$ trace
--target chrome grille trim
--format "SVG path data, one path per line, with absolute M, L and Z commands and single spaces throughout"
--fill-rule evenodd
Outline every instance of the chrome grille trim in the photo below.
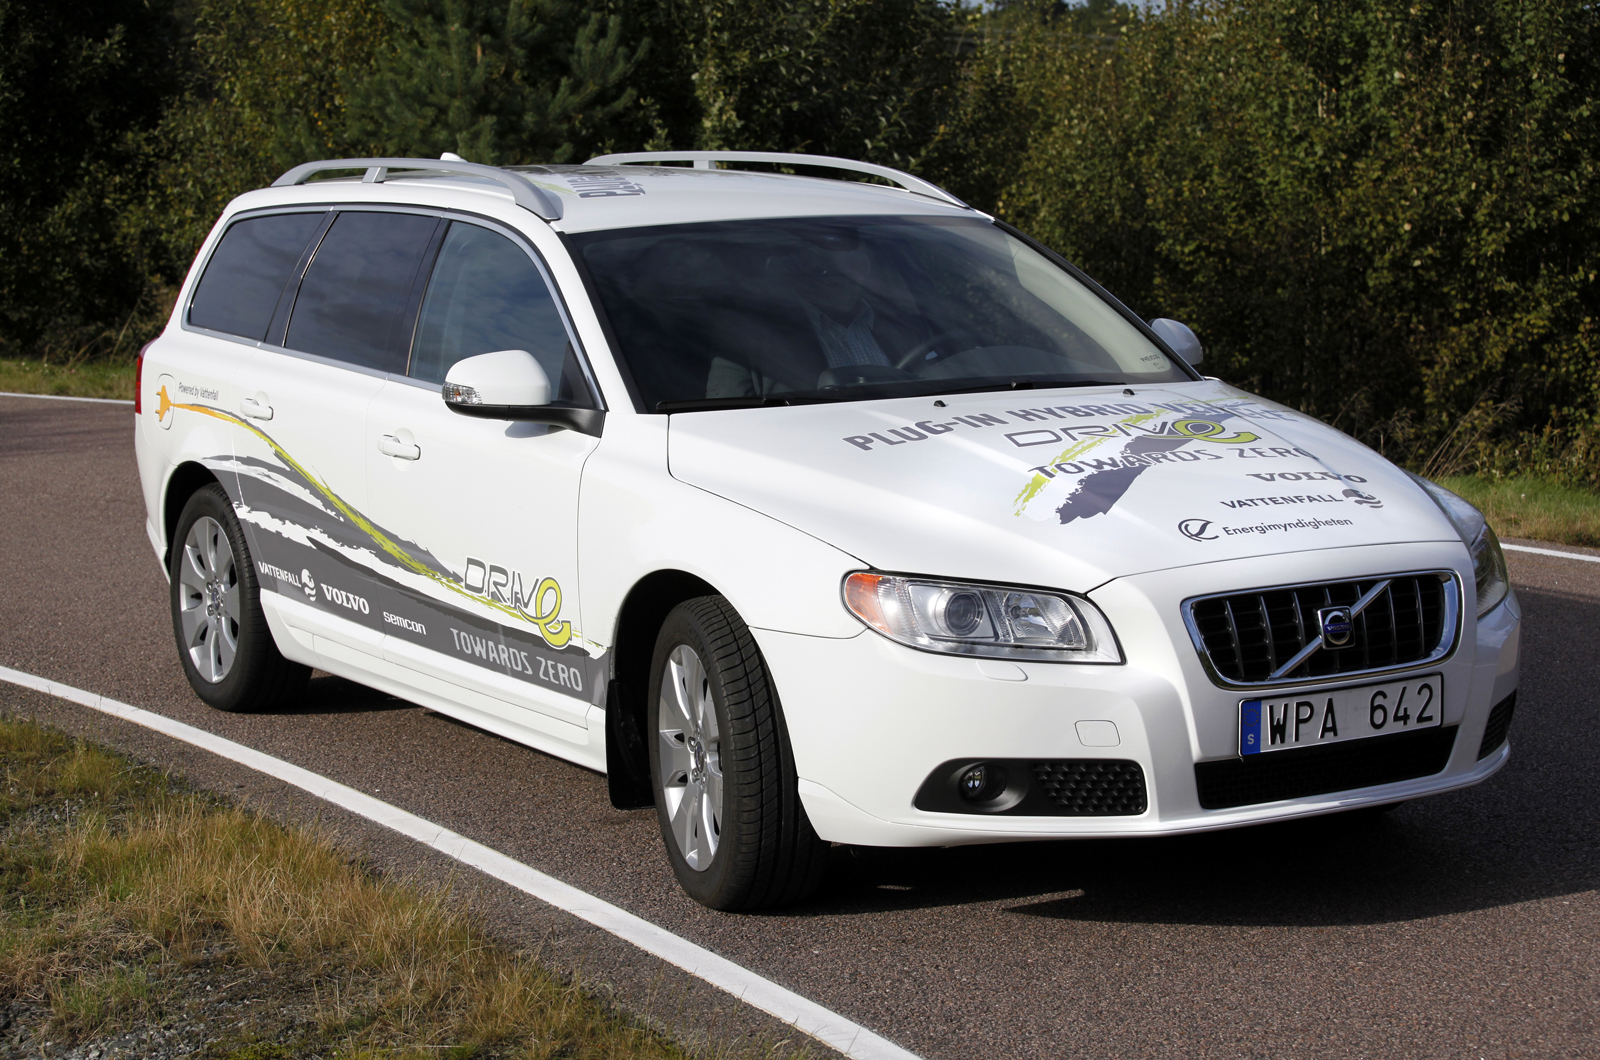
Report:
M 1216 685 L 1235 690 L 1334 682 L 1432 665 L 1450 656 L 1455 646 L 1461 621 L 1461 591 L 1456 573 L 1450 570 L 1426 570 L 1236 590 L 1188 598 L 1181 605 L 1183 620 L 1208 675 Z M 1348 645 L 1337 649 L 1323 647 L 1321 634 L 1307 626 L 1316 622 L 1316 601 L 1307 613 L 1303 597 L 1320 595 L 1325 603 L 1351 608 L 1361 634 Z M 1437 636 L 1427 636 L 1434 623 L 1425 591 L 1429 582 L 1439 583 Z M 1388 653 L 1396 661 L 1345 668 L 1356 653 L 1368 662 L 1374 649 Z M 1210 611 L 1211 645 L 1196 613 L 1197 608 Z M 1326 653 L 1340 656 L 1331 670 L 1317 657 Z M 1414 642 L 1419 650 L 1401 652 L 1401 641 Z M 1400 611 L 1412 620 L 1402 628 Z M 1220 600 L 1221 608 L 1202 606 Z

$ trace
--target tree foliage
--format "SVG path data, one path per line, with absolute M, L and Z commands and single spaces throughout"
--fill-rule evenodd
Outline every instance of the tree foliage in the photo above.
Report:
M 160 326 L 158 307 L 227 199 L 312 156 L 455 153 L 489 163 L 581 160 L 593 152 L 645 148 L 777 149 L 852 156 L 913 168 L 1062 250 L 1143 313 L 1188 320 L 1209 346 L 1208 370 L 1329 420 L 1395 455 L 1434 470 L 1520 468 L 1600 483 L 1599 213 L 1595 206 L 1600 16 L 1591 0 L 1184 0 L 1134 8 L 1117 0 L 1001 0 L 980 10 L 948 0 L 222 0 L 186 0 L 179 19 L 165 0 L 89 0 L 73 7 L 0 0 L 0 118 L 8 180 L 0 189 L 0 342 L 26 348 Z
M 630 48 L 622 39 L 622 17 L 569 0 L 384 0 L 394 33 L 379 53 L 374 73 L 355 87 L 350 112 L 351 135 L 382 146 L 384 153 L 433 158 L 446 150 L 487 165 L 572 161 L 575 154 L 608 142 L 615 121 L 635 103 L 636 92 L 624 83 L 645 43 Z
M 653 41 L 653 63 L 641 74 L 642 89 L 657 105 L 657 137 L 675 147 L 799 151 L 909 164 L 921 154 L 953 100 L 958 68 L 957 42 L 967 19 L 947 0 L 658 0 L 629 6 Z
M 1077 260 L 1147 316 L 1172 315 L 1193 323 L 1211 350 L 1210 371 L 1323 417 L 1434 469 L 1509 464 L 1600 479 L 1596 210 L 1596 11 L 1584 0 L 1214 0 L 1172 3 L 1163 11 L 1128 12 L 1112 42 L 1062 34 L 1043 18 L 985 46 L 969 75 L 961 112 L 935 151 L 947 180 Z M 990 128 L 1000 129 L 999 151 L 985 145 Z
M 123 237 L 118 206 L 138 191 L 137 134 L 155 125 L 176 82 L 177 25 L 167 4 L 137 0 L 89 0 L 69 5 L 39 0 L 0 0 L 0 131 L 0 317 L 0 339 L 29 346 L 53 328 L 75 344 L 100 330 L 100 325 L 126 318 L 144 290 L 140 248 Z
M 146 245 L 159 248 L 160 273 L 166 284 L 177 281 L 226 201 L 243 192 L 266 184 L 292 165 L 314 158 L 347 156 L 364 148 L 349 135 L 347 117 L 349 87 L 370 78 L 378 48 L 388 37 L 389 25 L 375 0 L 201 0 L 195 11 L 187 84 L 170 102 L 162 122 L 143 143 L 146 162 L 154 174 L 152 191 L 134 212 Z

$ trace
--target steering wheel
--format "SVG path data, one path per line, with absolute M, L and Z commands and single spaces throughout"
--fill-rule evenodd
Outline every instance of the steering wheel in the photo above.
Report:
M 894 362 L 894 367 L 908 371 L 916 364 L 925 358 L 927 354 L 948 340 L 955 340 L 962 337 L 962 332 L 952 331 L 941 332 L 926 340 L 915 345 L 906 353 Z

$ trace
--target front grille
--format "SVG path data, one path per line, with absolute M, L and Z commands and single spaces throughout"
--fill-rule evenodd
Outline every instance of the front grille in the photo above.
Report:
M 1446 767 L 1457 735 L 1456 725 L 1310 748 L 1264 753 L 1247 757 L 1195 764 L 1195 774 L 1201 808 L 1209 810 L 1222 809 L 1352 790 L 1434 775 Z
M 1516 693 L 1514 692 L 1492 708 L 1477 756 L 1477 760 L 1482 760 L 1498 749 L 1507 738 L 1516 703 Z
M 1184 604 L 1191 636 L 1217 682 L 1225 686 L 1295 683 L 1318 678 L 1332 678 L 1430 663 L 1444 657 L 1454 644 L 1458 594 L 1453 574 L 1435 571 L 1366 579 L 1280 587 L 1193 599 Z M 1320 636 L 1317 611 L 1331 607 L 1351 607 L 1384 581 L 1388 583 L 1356 617 L 1347 646 L 1322 646 L 1289 670 L 1277 672 Z
M 1034 761 L 1032 769 L 1036 783 L 1049 799 L 1067 815 L 1088 816 L 1137 815 L 1144 813 L 1147 807 L 1145 779 L 1140 765 L 1135 761 L 1106 759 Z

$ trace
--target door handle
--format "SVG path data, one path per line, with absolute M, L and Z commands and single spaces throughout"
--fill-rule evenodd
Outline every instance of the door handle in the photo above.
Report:
M 378 448 L 381 453 L 396 458 L 414 461 L 420 459 L 420 449 L 418 445 L 406 442 L 392 434 L 383 434 L 378 441 Z
M 253 418 L 270 421 L 273 417 L 273 408 L 265 402 L 265 395 L 258 395 L 258 397 L 245 397 L 240 405 L 244 415 Z

